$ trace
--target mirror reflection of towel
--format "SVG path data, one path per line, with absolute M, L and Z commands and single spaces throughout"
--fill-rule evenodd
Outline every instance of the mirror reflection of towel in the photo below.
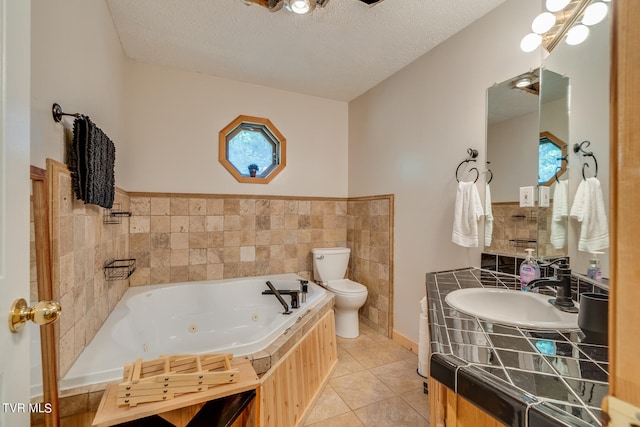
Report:
M 553 198 L 552 216 L 550 236 L 550 241 L 555 249 L 561 249 L 566 245 L 567 239 L 567 218 L 569 213 L 568 202 L 568 180 L 561 180 L 556 183 Z
M 115 147 L 112 141 L 86 116 L 82 116 L 74 120 L 73 139 L 68 165 L 71 173 L 72 184 L 76 197 L 88 204 L 93 204 L 108 208 L 112 208 L 115 192 L 115 179 L 114 175 L 115 155 Z
M 485 190 L 485 246 L 487 247 L 491 245 L 492 241 L 493 223 L 492 206 L 491 193 L 489 184 L 487 182 Z
M 476 186 L 474 182 L 459 182 L 456 197 L 454 211 L 454 217 L 452 237 L 452 241 L 457 244 L 464 247 L 478 247 L 478 222 L 483 213 L 482 203 Z
M 578 251 L 591 252 L 609 248 L 609 240 L 608 225 L 602 192 L 599 180 L 593 176 L 581 181 L 577 190 L 570 213 L 571 217 L 577 219 L 581 224 L 581 228 L 578 246 Z

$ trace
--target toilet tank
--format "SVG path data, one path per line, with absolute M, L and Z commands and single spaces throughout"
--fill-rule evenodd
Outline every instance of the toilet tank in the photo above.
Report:
M 312 251 L 314 279 L 321 282 L 343 279 L 347 269 L 350 253 L 350 248 L 314 248 Z

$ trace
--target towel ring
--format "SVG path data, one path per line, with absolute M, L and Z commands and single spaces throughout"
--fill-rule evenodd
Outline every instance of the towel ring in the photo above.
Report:
M 595 172 L 594 177 L 597 177 L 598 173 L 598 165 L 597 160 L 593 153 L 594 152 L 587 151 L 583 149 L 583 145 L 586 149 L 590 144 L 590 141 L 586 140 L 579 144 L 575 142 L 573 149 L 574 153 L 580 152 L 586 157 L 590 157 L 594 160 Z M 589 166 L 587 162 L 584 162 L 582 168 L 582 175 L 584 180 L 586 180 L 585 168 L 588 168 Z
M 465 163 L 471 162 L 475 162 L 477 160 L 471 159 L 466 159 L 460 163 L 456 169 L 455 175 L 456 177 L 456 181 L 460 183 L 460 179 L 458 177 L 458 173 L 461 166 Z M 469 172 L 475 170 L 477 175 L 474 181 L 472 182 L 476 183 L 478 179 L 480 174 L 479 175 L 479 171 L 476 167 L 472 167 L 474 168 L 469 169 Z

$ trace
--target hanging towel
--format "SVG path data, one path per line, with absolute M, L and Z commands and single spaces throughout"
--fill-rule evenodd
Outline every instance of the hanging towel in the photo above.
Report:
M 76 197 L 88 204 L 94 204 L 107 208 L 112 208 L 115 192 L 115 179 L 114 175 L 115 155 L 115 147 L 112 141 L 86 116 L 82 116 L 74 120 L 74 132 L 68 167 L 71 173 L 72 185 Z
M 599 180 L 594 177 L 590 177 L 580 183 L 569 215 L 581 222 L 581 228 L 578 246 L 579 251 L 591 252 L 609 248 L 609 242 L 608 225 L 602 192 Z
M 459 182 L 454 209 L 454 219 L 452 237 L 452 241 L 457 244 L 464 247 L 478 247 L 478 221 L 483 214 L 482 203 L 479 196 L 477 188 L 474 182 Z
M 554 192 L 551 223 L 550 240 L 551 243 L 555 249 L 561 249 L 566 245 L 567 239 L 567 218 L 569 213 L 568 202 L 568 180 L 557 181 Z
M 489 185 L 487 182 L 485 192 L 485 247 L 491 246 L 492 241 L 493 224 L 492 205 L 491 194 Z

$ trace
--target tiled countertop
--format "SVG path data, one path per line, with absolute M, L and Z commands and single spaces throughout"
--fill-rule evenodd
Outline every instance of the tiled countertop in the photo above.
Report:
M 601 401 L 608 393 L 608 347 L 585 344 L 581 330 L 565 331 L 538 331 L 491 323 L 456 311 L 445 302 L 446 294 L 461 288 L 482 287 L 520 288 L 518 277 L 511 275 L 472 268 L 427 274 L 427 300 L 431 346 L 430 373 L 432 377 L 507 425 L 523 427 L 570 426 L 600 426 Z

